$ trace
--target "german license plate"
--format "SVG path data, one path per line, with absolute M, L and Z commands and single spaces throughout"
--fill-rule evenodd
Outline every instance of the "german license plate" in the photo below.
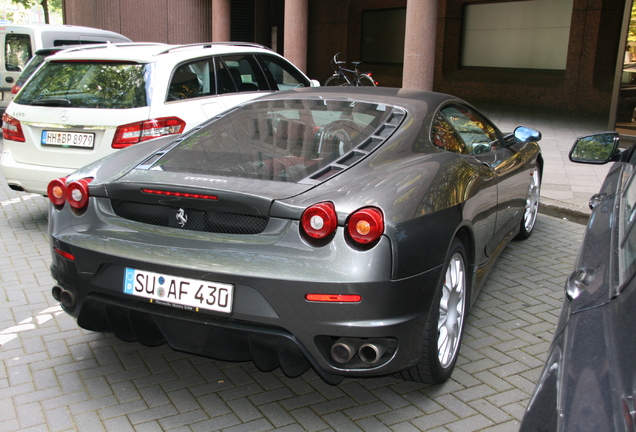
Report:
M 190 310 L 196 310 L 203 309 L 227 313 L 232 312 L 233 294 L 233 285 L 222 283 L 178 277 L 139 270 L 131 268 L 125 268 L 123 292 L 131 295 L 148 299 L 154 303 Z
M 92 149 L 94 146 L 94 138 L 95 134 L 91 133 L 65 132 L 43 130 L 41 138 L 41 145 L 50 145 L 66 147 L 75 147 Z

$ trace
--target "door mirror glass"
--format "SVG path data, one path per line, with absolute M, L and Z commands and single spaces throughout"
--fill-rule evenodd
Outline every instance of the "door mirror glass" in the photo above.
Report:
M 619 139 L 618 134 L 611 132 L 591 135 L 578 138 L 571 149 L 569 157 L 572 162 L 596 164 L 604 164 L 613 159 L 618 147 Z
M 517 142 L 525 143 L 526 142 L 538 142 L 542 137 L 540 132 L 536 130 L 523 126 L 518 126 L 514 131 L 514 137 Z

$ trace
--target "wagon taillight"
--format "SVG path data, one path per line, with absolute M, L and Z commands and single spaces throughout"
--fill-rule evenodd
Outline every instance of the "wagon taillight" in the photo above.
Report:
M 164 136 L 183 133 L 187 122 L 177 117 L 165 117 L 122 125 L 117 128 L 112 142 L 111 147 L 115 149 L 119 149 L 148 140 Z
M 21 126 L 21 122 L 15 118 L 6 113 L 4 113 L 2 117 L 2 131 L 4 139 L 20 142 L 25 142 L 25 137 Z

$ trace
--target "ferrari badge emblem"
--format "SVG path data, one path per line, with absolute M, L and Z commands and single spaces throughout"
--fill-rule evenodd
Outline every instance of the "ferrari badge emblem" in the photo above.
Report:
M 176 215 L 176 218 L 180 226 L 183 228 L 187 222 L 188 218 L 183 208 L 180 208 Z

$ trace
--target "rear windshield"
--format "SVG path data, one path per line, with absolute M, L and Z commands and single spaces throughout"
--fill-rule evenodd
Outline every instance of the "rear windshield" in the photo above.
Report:
M 40 54 L 36 54 L 26 65 L 24 69 L 20 75 L 19 79 L 26 81 L 37 69 L 44 61 L 48 55 Z
M 391 113 L 392 108 L 382 104 L 346 101 L 288 99 L 252 102 L 228 113 L 183 140 L 149 168 L 173 172 L 250 178 L 286 182 L 296 182 L 311 175 L 362 144 L 384 123 Z
M 150 69 L 149 65 L 112 62 L 105 63 L 91 62 L 49 62 L 39 69 L 15 100 L 15 102 L 24 105 L 77 107 L 77 108 L 115 108 L 119 109 L 143 107 L 149 105 L 149 98 L 148 93 Z

